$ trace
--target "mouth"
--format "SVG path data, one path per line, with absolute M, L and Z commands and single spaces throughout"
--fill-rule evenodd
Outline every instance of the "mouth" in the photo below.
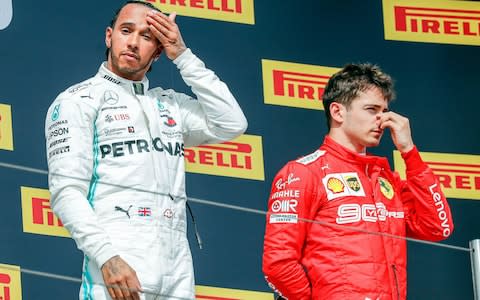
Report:
M 128 58 L 126 59 L 135 60 L 139 60 L 139 56 L 136 54 L 135 53 L 126 51 L 127 52 L 123 52 L 122 51 L 121 56 L 124 56 Z

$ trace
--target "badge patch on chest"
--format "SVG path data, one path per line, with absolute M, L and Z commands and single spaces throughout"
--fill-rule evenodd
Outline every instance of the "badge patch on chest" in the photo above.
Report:
M 394 191 L 393 187 L 390 182 L 386 179 L 382 177 L 379 177 L 378 179 L 381 193 L 388 199 L 390 200 L 392 199 L 394 195 Z
M 351 173 L 335 173 L 326 175 L 322 180 L 324 186 L 327 193 L 327 199 L 332 200 L 340 197 L 351 196 L 359 196 L 357 197 L 365 196 L 365 193 L 357 173 L 353 172 Z

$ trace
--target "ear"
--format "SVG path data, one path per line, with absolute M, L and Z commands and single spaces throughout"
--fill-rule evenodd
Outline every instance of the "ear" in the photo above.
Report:
M 332 121 L 332 122 L 341 123 L 339 124 L 343 123 L 346 111 L 346 110 L 345 106 L 341 104 L 336 102 L 332 102 L 330 105 L 330 113 Z
M 164 48 L 163 45 L 160 44 L 157 49 L 156 52 L 153 57 L 154 59 L 154 61 L 157 61 L 158 60 L 160 56 L 163 51 Z
M 111 26 L 106 28 L 105 37 L 105 41 L 106 47 L 110 49 L 111 47 L 112 30 Z

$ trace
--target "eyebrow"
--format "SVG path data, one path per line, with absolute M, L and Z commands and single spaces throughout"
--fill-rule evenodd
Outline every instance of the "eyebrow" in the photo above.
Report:
M 374 104 L 365 104 L 365 107 L 371 107 L 380 108 L 381 106 L 382 105 Z M 386 107 L 383 111 L 383 112 L 387 112 L 389 111 L 389 107 Z
M 118 25 L 121 27 L 122 26 L 135 26 L 137 25 L 133 22 L 125 22 Z
M 124 27 L 136 27 L 137 25 L 136 23 L 132 22 L 124 22 L 120 24 L 119 23 L 119 28 Z M 149 27 L 147 26 L 144 30 L 140 30 L 143 32 L 148 32 L 150 33 L 151 31 Z

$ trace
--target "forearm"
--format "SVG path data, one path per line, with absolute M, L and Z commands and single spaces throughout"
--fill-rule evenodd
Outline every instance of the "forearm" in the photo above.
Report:
M 247 126 L 247 121 L 239 105 L 225 83 L 218 78 L 213 71 L 207 69 L 202 61 L 192 53 L 190 49 L 188 49 L 174 61 L 177 66 L 186 84 L 191 87 L 203 110 L 210 130 L 215 131 L 220 131 L 220 136 L 225 140 L 233 139 L 244 132 Z
M 409 210 L 407 213 L 409 219 L 407 221 L 412 235 L 425 239 L 432 240 L 441 240 L 446 238 L 453 232 L 453 222 L 449 206 L 447 200 L 442 192 L 440 184 L 430 168 L 422 160 L 416 147 L 407 153 L 402 154 L 407 168 L 406 192 L 403 197 L 411 198 L 407 206 Z
M 51 187 L 52 197 L 51 196 L 52 209 L 62 222 L 76 243 L 78 248 L 87 256 L 96 262 L 99 268 L 110 258 L 118 254 L 111 244 L 109 236 L 105 232 L 100 226 L 97 218 L 92 208 L 88 202 L 85 196 L 78 188 L 73 185 L 59 187 Z

